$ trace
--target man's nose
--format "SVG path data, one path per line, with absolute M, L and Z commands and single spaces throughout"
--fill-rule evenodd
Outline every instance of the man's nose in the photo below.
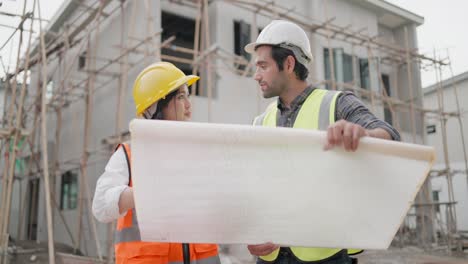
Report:
M 254 79 L 257 81 L 261 81 L 262 79 L 261 75 L 260 74 L 256 72 L 254 75 Z

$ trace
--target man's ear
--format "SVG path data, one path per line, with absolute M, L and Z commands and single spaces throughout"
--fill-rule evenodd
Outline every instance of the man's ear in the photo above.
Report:
M 286 57 L 284 68 L 288 73 L 293 73 L 295 67 L 296 61 L 293 56 L 290 55 Z

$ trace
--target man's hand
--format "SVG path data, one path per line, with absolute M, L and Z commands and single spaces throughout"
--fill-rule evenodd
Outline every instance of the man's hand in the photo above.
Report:
M 345 120 L 339 120 L 339 121 L 329 126 L 327 132 L 327 141 L 324 148 L 326 150 L 332 149 L 333 147 L 343 145 L 346 151 L 356 151 L 359 144 L 360 138 L 366 136 L 370 136 L 369 131 L 357 124 L 352 123 Z
M 270 254 L 274 251 L 279 248 L 279 245 L 276 245 L 272 243 L 264 243 L 266 244 L 252 245 L 248 245 L 248 247 L 247 247 L 250 253 L 255 256 L 265 256 Z

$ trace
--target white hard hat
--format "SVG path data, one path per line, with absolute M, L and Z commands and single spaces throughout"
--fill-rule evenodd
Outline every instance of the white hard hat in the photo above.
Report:
M 274 20 L 264 28 L 259 35 L 256 41 L 246 45 L 244 49 L 249 53 L 254 53 L 257 46 L 262 45 L 273 45 L 288 49 L 294 52 L 294 54 L 299 62 L 305 66 L 306 66 L 313 61 L 313 56 L 311 52 L 310 42 L 304 30 L 296 24 L 289 21 L 281 20 Z

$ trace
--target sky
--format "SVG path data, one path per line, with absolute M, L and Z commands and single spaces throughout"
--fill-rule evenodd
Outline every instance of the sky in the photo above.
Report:
M 468 1 L 463 0 L 389 0 L 387 1 L 425 18 L 424 24 L 418 27 L 417 31 L 418 35 L 419 52 L 434 58 L 434 50 L 436 51 L 437 57 L 446 58 L 450 57 L 454 76 L 468 71 Z M 432 84 L 436 81 L 434 71 L 426 72 L 422 70 L 422 77 L 423 87 Z M 442 79 L 450 78 L 452 75 L 448 66 L 444 69 Z
M 449 56 L 452 64 L 453 74 L 456 75 L 468 71 L 468 17 L 467 13 L 468 7 L 468 1 L 464 0 L 386 0 L 389 2 L 425 18 L 424 24 L 418 28 L 418 34 L 419 52 L 430 57 L 434 57 L 434 49 L 439 57 L 445 59 Z M 0 50 L 0 77 L 4 76 L 4 67 L 10 72 L 14 71 L 17 53 L 17 46 L 19 42 L 18 34 L 14 35 L 13 40 Z M 3 45 L 15 29 L 5 27 L 5 25 L 15 27 L 19 24 L 21 18 L 6 16 L 0 14 L 0 47 Z M 28 6 L 27 10 L 31 10 L 34 0 L 0 0 L 0 12 L 5 12 L 17 14 L 22 14 L 23 3 L 26 1 Z M 41 5 L 41 17 L 45 19 L 51 19 L 64 0 L 38 0 Z M 422 82 L 424 87 L 436 82 L 434 70 L 427 71 L 422 70 Z M 448 66 L 444 68 L 443 75 L 443 79 L 450 78 L 452 74 Z M 38 24 L 34 29 L 35 33 L 32 38 L 37 38 L 39 30 Z M 27 39 L 23 39 L 24 44 L 23 53 L 26 47 Z M 29 19 L 25 27 L 29 30 Z

